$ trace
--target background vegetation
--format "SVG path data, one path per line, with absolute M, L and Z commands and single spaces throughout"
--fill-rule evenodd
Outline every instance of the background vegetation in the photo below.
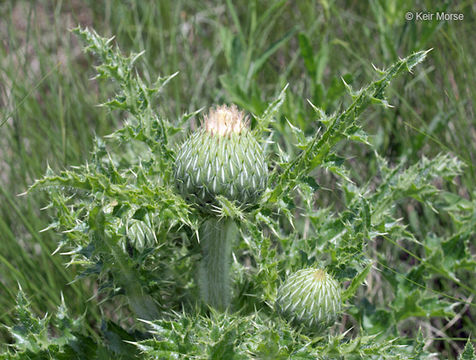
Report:
M 407 168 L 423 157 L 433 158 L 440 153 L 457 156 L 466 167 L 453 183 L 425 178 L 437 187 L 466 199 L 468 209 L 474 209 L 476 176 L 475 81 L 475 48 L 473 42 L 475 5 L 471 2 L 381 1 L 358 2 L 354 1 L 252 1 L 233 4 L 229 1 L 94 2 L 11 1 L 0 4 L 1 23 L 0 72 L 1 135 L 0 142 L 0 322 L 7 325 L 15 323 L 15 306 L 19 283 L 29 296 L 33 311 L 38 314 L 55 313 L 63 294 L 72 317 L 85 313 L 93 335 L 101 325 L 102 312 L 89 300 L 97 291 L 97 283 L 88 280 L 72 282 L 76 274 L 74 265 L 65 270 L 65 258 L 58 254 L 52 255 L 58 244 L 58 232 L 42 231 L 50 224 L 51 211 L 40 211 L 47 202 L 45 193 L 35 192 L 25 197 L 16 197 L 46 172 L 47 164 L 55 171 L 84 163 L 93 148 L 94 135 L 103 136 L 122 126 L 123 115 L 97 106 L 113 94 L 114 84 L 90 79 L 94 74 L 92 57 L 85 56 L 77 39 L 68 30 L 77 25 L 91 26 L 104 36 L 113 36 L 124 52 L 146 50 L 138 69 L 145 80 L 152 82 L 160 75 L 179 73 L 164 89 L 157 112 L 163 117 L 173 121 L 200 108 L 222 103 L 235 103 L 248 112 L 261 115 L 271 101 L 289 84 L 276 127 L 287 135 L 281 140 L 288 151 L 295 140 L 286 120 L 309 136 L 316 132 L 315 112 L 306 99 L 330 114 L 350 104 L 343 80 L 357 90 L 377 77 L 371 63 L 380 69 L 415 51 L 433 48 L 424 63 L 414 70 L 414 74 L 404 74 L 390 85 L 387 94 L 394 109 L 371 108 L 363 114 L 361 126 L 371 135 L 375 151 L 387 159 L 389 167 L 404 163 Z M 475 231 L 461 243 L 443 245 L 443 240 L 463 227 L 476 228 L 476 214 L 455 220 L 450 210 L 437 212 L 413 199 L 399 202 L 397 212 L 417 241 L 391 243 L 377 236 L 369 243 L 376 267 L 362 290 L 360 309 L 371 318 L 377 313 L 371 305 L 393 300 L 385 298 L 389 273 L 407 274 L 424 257 L 437 268 L 442 264 L 438 257 L 456 262 L 474 251 Z M 442 358 L 453 357 L 462 350 L 467 338 L 476 332 L 474 268 L 463 264 L 458 271 L 427 279 L 423 286 L 456 299 L 452 316 L 424 316 L 418 313 L 403 314 L 397 329 L 403 334 L 416 337 L 416 329 L 421 328 L 427 348 L 442 354 Z M 369 182 L 370 188 L 381 167 L 370 149 L 360 144 L 344 143 L 338 146 L 336 162 L 345 163 L 351 179 L 360 184 Z M 336 176 L 322 171 L 315 174 L 319 184 L 318 208 L 330 207 L 336 212 L 346 207 L 345 194 L 337 190 Z M 459 22 L 405 21 L 407 10 L 462 12 L 465 20 Z M 1 329 L 0 342 L 11 342 L 6 330 Z M 451 206 L 451 195 L 446 195 L 444 206 Z M 101 310 L 113 312 L 113 306 Z

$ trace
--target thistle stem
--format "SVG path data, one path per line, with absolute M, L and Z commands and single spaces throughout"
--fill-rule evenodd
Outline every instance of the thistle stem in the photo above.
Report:
M 199 231 L 200 241 L 202 252 L 202 258 L 199 264 L 198 275 L 198 283 L 202 300 L 207 304 L 221 311 L 226 310 L 230 303 L 231 297 L 231 290 L 229 277 L 231 262 L 231 253 L 232 245 L 238 233 L 236 225 L 233 220 L 229 219 L 208 218 L 202 225 Z

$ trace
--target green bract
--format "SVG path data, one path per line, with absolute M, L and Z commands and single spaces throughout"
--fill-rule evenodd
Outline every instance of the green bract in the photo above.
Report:
M 223 107 L 212 110 L 201 128 L 182 144 L 178 152 L 175 165 L 175 178 L 177 187 L 184 197 L 203 206 L 208 210 L 208 205 L 216 203 L 215 198 L 220 195 L 237 202 L 241 206 L 246 206 L 254 204 L 265 189 L 267 184 L 268 171 L 263 150 L 251 131 L 247 128 L 243 119 L 243 114 L 234 107 Z
M 321 331 L 335 323 L 341 310 L 341 289 L 337 281 L 323 270 L 317 270 L 312 268 L 300 270 L 290 276 L 285 281 L 278 290 L 278 294 L 276 302 L 276 308 L 281 315 L 290 321 L 297 325 L 303 325 L 309 329 Z

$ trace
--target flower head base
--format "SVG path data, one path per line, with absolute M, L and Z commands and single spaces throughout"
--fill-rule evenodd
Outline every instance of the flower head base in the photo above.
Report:
M 175 179 L 177 188 L 185 198 L 197 204 L 206 212 L 211 212 L 211 205 L 217 205 L 216 196 L 223 196 L 243 207 L 253 205 L 265 189 L 267 185 L 268 170 L 263 151 L 259 143 L 248 127 L 244 114 L 235 107 L 222 106 L 211 110 L 202 123 L 202 127 L 194 133 L 183 143 L 178 152 L 175 164 Z
M 300 270 L 290 276 L 285 281 L 278 290 L 278 294 L 276 302 L 277 311 L 284 317 L 296 325 L 304 325 L 307 329 L 317 331 L 322 331 L 335 323 L 341 310 L 341 289 L 337 281 L 324 271 L 326 270 L 312 268 Z

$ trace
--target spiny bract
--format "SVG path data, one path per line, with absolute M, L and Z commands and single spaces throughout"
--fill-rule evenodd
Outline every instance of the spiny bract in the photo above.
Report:
M 175 181 L 178 189 L 184 197 L 201 205 L 203 210 L 210 211 L 209 204 L 216 204 L 216 197 L 220 195 L 237 202 L 240 206 L 246 206 L 254 204 L 265 189 L 267 184 L 268 171 L 263 150 L 253 134 L 249 129 L 243 114 L 234 107 L 222 106 L 212 110 L 205 118 L 201 128 L 191 135 L 180 148 L 177 155 L 175 165 Z
M 285 281 L 278 290 L 276 305 L 277 310 L 282 316 L 296 325 L 302 325 L 311 330 L 321 331 L 335 323 L 341 310 L 341 289 L 337 281 L 332 278 L 325 270 L 311 268 L 300 270 L 290 276 Z

